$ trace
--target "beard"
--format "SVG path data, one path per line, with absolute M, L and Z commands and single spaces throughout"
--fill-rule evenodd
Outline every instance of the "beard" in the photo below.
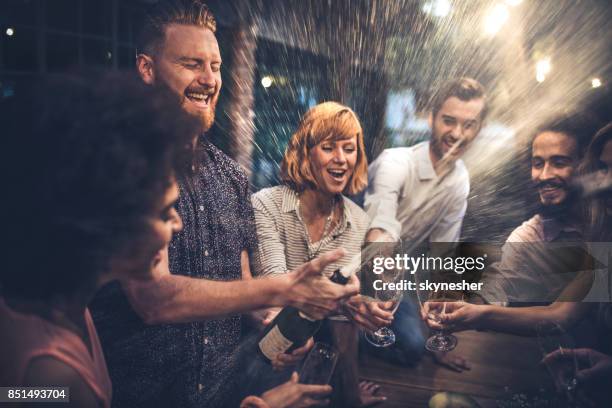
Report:
M 438 160 L 442 159 L 442 158 L 444 154 L 442 147 L 442 139 L 437 137 L 436 135 L 432 134 L 432 135 L 430 143 L 432 151 L 434 155 Z
M 560 220 L 574 218 L 575 209 L 579 201 L 579 193 L 573 189 L 568 189 L 566 197 L 561 203 L 555 204 L 544 204 L 540 201 L 538 201 L 538 214 L 542 215 L 545 218 L 550 218 Z
M 214 123 L 215 115 L 216 103 L 216 99 L 210 103 L 208 110 L 196 114 L 189 112 L 187 112 L 196 117 L 197 117 L 200 123 L 200 129 L 201 133 L 205 133 L 209 131 Z
M 217 88 L 215 94 L 211 95 L 208 108 L 204 110 L 197 109 L 191 109 L 189 103 L 190 103 L 184 92 L 176 92 L 162 77 L 160 80 L 156 82 L 156 86 L 161 88 L 170 95 L 175 96 L 177 101 L 180 105 L 182 110 L 186 113 L 196 118 L 200 124 L 199 130 L 199 134 L 208 132 L 214 123 L 216 108 L 219 96 L 219 91 Z M 208 93 L 210 88 L 206 89 L 202 88 L 203 89 L 191 89 L 191 91 L 196 92 Z

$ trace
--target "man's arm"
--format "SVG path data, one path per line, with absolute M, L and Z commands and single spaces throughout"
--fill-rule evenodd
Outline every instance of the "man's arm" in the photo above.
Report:
M 248 252 L 245 248 L 241 252 L 241 266 L 242 274 L 241 272 L 242 280 L 249 280 L 253 278 L 250 266 L 250 260 Z
M 571 327 L 584 316 L 586 311 L 591 307 L 591 303 L 567 302 L 556 302 L 548 306 L 518 307 L 504 307 L 492 305 L 478 305 L 485 309 L 481 321 L 480 328 L 485 329 L 521 335 L 535 335 L 535 329 L 539 323 L 546 322 L 554 322 L 560 324 L 564 327 Z
M 580 301 L 588 291 L 592 282 L 592 275 L 588 270 L 579 274 L 579 276 L 566 287 L 558 299 L 574 299 L 570 301 L 557 300 L 550 305 L 544 306 L 520 307 L 503 307 L 495 305 L 477 305 L 461 302 L 451 302 L 446 304 L 446 313 L 442 318 L 442 326 L 427 319 L 427 304 L 422 313 L 423 319 L 427 320 L 429 326 L 434 329 L 447 329 L 456 331 L 472 329 L 480 329 L 491 330 L 521 335 L 535 335 L 535 329 L 538 324 L 544 322 L 551 322 L 559 324 L 563 327 L 571 327 L 581 320 L 594 303 Z
M 145 280 L 123 280 L 121 284 L 133 308 L 147 324 L 190 322 L 211 319 L 267 307 L 293 305 L 315 318 L 321 318 L 331 313 L 337 308 L 339 301 L 359 292 L 359 283 L 357 277 L 352 277 L 348 284 L 344 286 L 335 284 L 321 273 L 327 265 L 336 261 L 344 256 L 344 250 L 340 249 L 325 254 L 284 275 L 243 281 L 213 281 L 170 274 L 167 265 L 167 252 L 161 263 L 154 269 L 152 278 Z

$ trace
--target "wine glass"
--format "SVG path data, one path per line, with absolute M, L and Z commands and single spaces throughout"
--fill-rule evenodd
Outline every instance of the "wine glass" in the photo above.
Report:
M 338 358 L 338 351 L 328 344 L 317 342 L 307 356 L 299 372 L 299 382 L 303 384 L 308 384 L 323 385 L 328 384 L 334 371 Z
M 393 306 L 389 311 L 394 314 L 399 306 L 403 296 L 403 291 L 400 287 L 399 283 L 401 282 L 403 275 L 403 270 L 399 268 L 386 269 L 377 277 L 380 281 L 374 288 L 374 298 L 369 301 L 382 302 L 392 302 Z M 392 329 L 388 327 L 384 327 L 372 332 L 367 332 L 365 336 L 366 340 L 375 347 L 388 347 L 395 343 L 396 337 Z M 391 289 L 384 284 L 392 283 Z
M 438 292 L 431 290 L 427 279 L 423 281 L 422 271 L 417 271 L 414 275 L 415 285 L 417 296 L 422 309 L 427 303 L 427 318 L 436 323 L 441 323 L 442 317 L 446 312 L 446 307 L 449 302 L 459 301 L 463 300 L 463 294 L 456 292 Z M 458 340 L 454 335 L 447 333 L 443 330 L 432 330 L 432 334 L 427 340 L 425 346 L 427 350 L 434 352 L 447 352 L 452 350 L 456 347 Z
M 574 349 L 574 343 L 572 338 L 559 324 L 552 322 L 543 322 L 536 325 L 536 332 L 540 349 L 544 357 L 555 351 L 559 351 L 567 356 L 566 358 L 550 360 L 550 359 L 545 360 L 546 367 L 554 382 L 558 390 L 562 392 L 569 403 L 573 404 L 576 399 L 576 390 L 578 383 L 576 377 L 578 369 L 578 364 L 575 355 L 567 350 Z

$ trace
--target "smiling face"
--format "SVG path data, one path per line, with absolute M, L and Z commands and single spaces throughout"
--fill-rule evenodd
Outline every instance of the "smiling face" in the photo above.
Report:
M 184 110 L 200 119 L 203 131 L 208 131 L 214 122 L 215 110 L 222 82 L 220 73 L 221 59 L 219 47 L 214 33 L 208 28 L 190 25 L 170 24 L 165 29 L 165 38 L 155 56 L 151 60 L 151 73 L 144 72 L 139 63 L 139 71 L 145 82 L 152 83 L 159 81 L 166 85 L 171 91 L 178 95 Z
M 446 156 L 455 160 L 461 156 L 469 144 L 478 134 L 482 125 L 481 113 L 484 107 L 485 102 L 483 98 L 472 99 L 465 101 L 453 96 L 445 100 L 433 118 L 429 118 L 432 130 L 431 150 L 435 159 L 438 160 Z
M 533 142 L 532 149 L 531 172 L 531 177 L 537 189 L 540 199 L 541 204 L 545 206 L 550 206 L 564 204 L 570 193 L 570 184 L 579 160 L 578 156 L 576 140 L 566 134 L 555 132 L 546 131 L 537 135 Z
M 329 137 L 316 145 L 310 150 L 309 157 L 312 174 L 319 190 L 327 194 L 340 194 L 345 190 L 353 175 L 358 157 L 358 153 L 357 136 L 353 136 L 347 139 L 341 139 L 335 140 Z

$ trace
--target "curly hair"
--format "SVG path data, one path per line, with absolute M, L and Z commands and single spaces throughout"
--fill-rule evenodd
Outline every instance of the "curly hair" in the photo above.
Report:
M 2 291 L 19 297 L 44 299 L 59 294 L 71 294 L 83 287 L 95 285 L 100 274 L 108 270 L 110 259 L 132 243 L 147 239 L 149 220 L 172 182 L 176 170 L 190 160 L 190 142 L 197 129 L 197 121 L 183 112 L 175 96 L 162 88 L 146 86 L 132 74 L 113 73 L 109 74 L 89 73 L 85 75 L 54 77 L 14 98 L 3 111 L 5 123 L 3 161 L 10 181 L 7 193 L 10 215 L 17 223 L 11 233 L 12 244 L 7 268 L 2 270 Z
M 147 14 L 137 37 L 137 53 L 154 54 L 159 48 L 165 37 L 165 28 L 171 24 L 175 24 L 190 25 L 207 28 L 215 34 L 217 25 L 215 17 L 209 7 L 203 2 L 199 0 L 162 0 L 155 5 Z
M 325 102 L 311 108 L 303 117 L 296 131 L 291 138 L 286 149 L 281 165 L 280 174 L 282 181 L 296 191 L 300 192 L 308 188 L 317 188 L 316 182 L 311 170 L 309 156 L 311 149 L 318 144 L 327 139 L 338 140 L 346 139 L 356 136 L 357 140 L 357 159 L 354 172 L 345 189 L 345 193 L 351 195 L 361 192 L 367 185 L 367 158 L 365 152 L 362 127 L 356 114 L 348 107 L 335 102 Z

